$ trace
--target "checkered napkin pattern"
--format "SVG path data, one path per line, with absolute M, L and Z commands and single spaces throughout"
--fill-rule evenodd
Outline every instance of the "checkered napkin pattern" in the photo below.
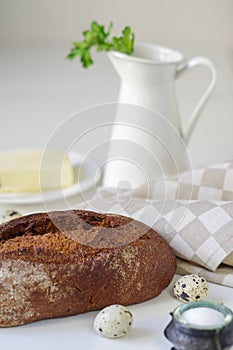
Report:
M 210 165 L 204 168 L 196 169 L 180 173 L 176 176 L 160 179 L 156 179 L 144 184 L 135 190 L 135 195 L 143 198 L 146 194 L 149 198 L 164 199 L 182 199 L 189 200 L 187 199 L 196 200 L 215 200 L 228 201 L 233 200 L 233 161 L 229 161 Z
M 157 197 L 158 192 L 157 181 L 149 184 L 150 187 L 149 198 L 143 195 L 143 187 L 139 188 L 141 192 L 141 196 L 136 195 L 129 190 L 123 190 L 99 187 L 93 197 L 79 204 L 80 208 L 97 211 L 108 212 L 129 216 L 141 221 L 149 226 L 154 228 L 159 234 L 165 238 L 173 249 L 177 257 L 178 266 L 177 273 L 183 274 L 194 273 L 200 274 L 209 281 L 228 286 L 233 287 L 233 201 L 229 200 L 233 197 L 233 163 L 228 162 L 209 167 L 204 169 L 194 170 L 194 177 L 195 195 L 191 196 L 191 201 L 189 198 L 191 183 L 188 184 L 187 179 L 190 179 L 187 172 L 180 175 L 181 183 L 190 186 L 186 187 L 186 199 L 179 199 L 179 196 L 175 196 L 174 187 L 172 194 L 167 190 L 167 197 L 162 199 Z M 185 187 L 183 187 L 182 198 L 185 198 Z M 174 195 L 174 199 L 166 199 L 172 197 Z M 217 198 L 213 198 L 215 193 Z

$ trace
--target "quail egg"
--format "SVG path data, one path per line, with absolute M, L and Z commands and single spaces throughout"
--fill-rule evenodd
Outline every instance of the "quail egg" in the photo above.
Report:
M 133 316 L 131 312 L 124 306 L 120 305 L 112 305 L 105 308 L 98 313 L 94 321 L 94 328 L 97 333 L 105 337 L 110 338 L 119 338 L 124 336 L 128 333 L 132 326 L 133 320 Z
M 14 219 L 22 216 L 22 214 L 18 211 L 11 209 L 6 210 L 1 216 L 0 221 L 2 223 L 7 222 Z
M 199 276 L 194 274 L 190 274 L 192 275 L 186 275 L 181 277 L 174 285 L 173 290 L 176 297 L 180 300 L 184 302 L 201 301 L 206 299 L 208 292 L 208 284 L 205 278 Z

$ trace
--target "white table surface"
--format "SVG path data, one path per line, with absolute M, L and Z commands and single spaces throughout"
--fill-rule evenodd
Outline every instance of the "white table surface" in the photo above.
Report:
M 0 329 L 1 345 L 3 350 L 12 350 L 17 345 L 17 350 L 30 350 L 53 349 L 62 350 L 67 349 L 71 350 L 76 349 L 115 350 L 169 350 L 172 344 L 167 340 L 163 334 L 164 329 L 171 319 L 170 312 L 181 303 L 171 295 L 171 289 L 169 286 L 160 296 L 144 303 L 129 306 L 129 310 L 134 314 L 134 324 L 132 329 L 125 337 L 113 340 L 102 337 L 96 334 L 93 328 L 93 323 L 98 311 L 95 311 L 80 315 L 66 318 L 40 321 L 32 324 L 13 328 Z M 210 289 L 208 299 L 212 301 L 223 302 L 233 309 L 232 289 L 217 285 L 209 284 Z
M 117 101 L 117 93 L 119 85 L 119 81 L 109 62 L 105 56 L 96 56 L 96 64 L 89 71 L 84 71 L 77 62 L 68 62 L 64 58 L 70 46 L 41 47 L 30 45 L 22 45 L 17 47 L 0 45 L 0 115 L 1 127 L 0 150 L 7 149 L 34 147 L 44 148 L 56 128 L 69 116 L 76 112 L 94 105 Z M 96 312 L 92 312 L 74 317 L 62 319 L 43 321 L 20 327 L 0 330 L 1 345 L 4 350 L 11 350 L 17 346 L 17 350 L 46 349 L 102 349 L 119 349 L 123 350 L 150 349 L 170 349 L 171 345 L 163 335 L 163 330 L 170 320 L 169 314 L 180 302 L 170 295 L 170 287 L 158 297 L 150 301 L 130 307 L 134 315 L 135 321 L 133 329 L 126 337 L 116 340 L 105 339 L 95 334 L 92 325 Z M 216 60 L 219 73 L 219 81 L 214 93 L 204 111 L 190 142 L 190 151 L 194 166 L 202 165 L 214 161 L 232 159 L 233 149 L 233 140 L 232 136 L 233 124 L 232 112 L 233 108 L 233 98 L 232 58 L 228 52 L 219 54 L 216 50 L 208 52 L 186 49 L 187 55 L 198 54 L 204 54 Z M 178 83 L 178 96 L 183 99 L 181 109 L 183 121 L 194 105 L 193 99 L 199 96 L 209 77 L 204 71 L 203 80 L 194 75 Z M 232 289 L 210 283 L 209 300 L 222 302 L 233 309 Z M 42 205 L 0 205 L 0 211 L 10 208 L 14 208 L 26 213 L 48 209 L 65 209 L 63 202 L 49 203 L 46 208 Z M 99 140 L 91 139 L 88 144 L 81 144 L 79 151 L 84 154 L 87 149 L 93 147 Z M 69 205 L 74 206 L 81 199 L 77 196 L 70 201 Z

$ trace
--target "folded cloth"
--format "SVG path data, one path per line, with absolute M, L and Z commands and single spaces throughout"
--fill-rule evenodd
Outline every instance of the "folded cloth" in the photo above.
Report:
M 108 212 L 129 216 L 141 221 L 153 228 L 168 241 L 178 258 L 178 267 L 177 272 L 181 274 L 188 273 L 199 273 L 210 281 L 228 286 L 233 287 L 233 267 L 222 265 L 225 261 L 231 264 L 233 253 L 233 201 L 229 200 L 233 194 L 233 162 L 228 162 L 202 169 L 198 169 L 193 171 L 195 181 L 188 183 L 192 172 L 187 172 L 180 174 L 178 186 L 182 186 L 182 197 L 179 196 L 180 192 L 166 185 L 170 180 L 175 183 L 175 179 L 167 179 L 163 181 L 165 191 L 167 196 L 163 197 L 158 194 L 160 180 L 149 182 L 149 192 L 144 185 L 133 192 L 129 190 L 99 187 L 93 197 L 78 204 L 79 208 L 97 211 Z M 196 185 L 195 192 L 189 190 Z M 205 200 L 202 198 L 205 191 Z M 214 199 L 214 193 L 218 194 Z
M 177 273 L 182 275 L 191 274 L 197 274 L 204 277 L 206 280 L 214 283 L 219 284 L 230 287 L 233 287 L 233 268 L 225 265 L 220 265 L 220 267 L 214 272 L 208 270 L 201 267 L 201 266 L 193 264 L 184 260 L 177 258 Z
M 233 200 L 233 161 L 229 161 L 210 165 L 206 167 L 183 172 L 177 175 L 166 178 L 153 180 L 143 184 L 136 189 L 134 193 L 136 196 L 143 197 L 161 199 L 180 199 L 193 200 L 197 199 L 202 200 Z

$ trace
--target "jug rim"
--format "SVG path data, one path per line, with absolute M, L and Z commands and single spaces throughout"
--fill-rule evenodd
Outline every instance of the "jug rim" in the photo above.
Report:
M 146 64 L 159 65 L 168 65 L 180 63 L 184 60 L 184 55 L 179 51 L 170 47 L 158 45 L 157 44 L 141 42 L 137 42 L 135 45 L 135 48 L 132 54 L 130 55 L 120 52 L 112 50 L 107 53 L 109 56 L 113 56 L 117 58 L 133 62 Z

